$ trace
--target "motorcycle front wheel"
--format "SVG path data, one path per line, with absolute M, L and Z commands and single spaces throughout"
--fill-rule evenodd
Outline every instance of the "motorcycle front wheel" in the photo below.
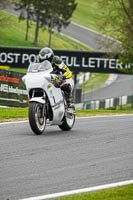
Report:
M 29 120 L 30 126 L 32 130 L 36 135 L 40 135 L 44 132 L 46 125 L 46 118 L 44 113 L 43 115 L 43 105 L 37 102 L 30 102 L 29 107 Z

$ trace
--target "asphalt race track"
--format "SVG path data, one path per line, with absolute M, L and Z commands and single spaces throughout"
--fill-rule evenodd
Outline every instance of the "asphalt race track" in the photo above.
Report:
M 109 85 L 106 86 L 98 89 L 97 90 L 93 90 L 89 92 L 83 94 L 82 97 L 82 102 L 92 100 L 99 100 L 118 97 L 124 96 L 128 96 L 133 95 L 133 75 L 118 75 L 116 80 Z
M 75 125 L 72 131 L 66 132 L 61 131 L 58 127 L 47 127 L 45 134 L 38 136 L 33 134 L 27 122 L 0 124 L 0 200 L 8 200 L 6 199 L 14 200 L 53 193 L 66 191 L 88 187 L 124 181 L 133 179 L 133 115 L 125 115 L 123 116 L 117 116 L 81 118 L 77 118 Z

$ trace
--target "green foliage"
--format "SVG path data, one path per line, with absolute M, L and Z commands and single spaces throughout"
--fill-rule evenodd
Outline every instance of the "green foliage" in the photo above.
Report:
M 18 22 L 18 17 L 12 15 L 4 12 L 2 11 L 0 11 L 0 16 L 5 19 L 6 19 L 7 17 L 8 21 L 6 25 L 1 25 L 0 32 L 0 46 L 7 46 L 26 47 L 39 47 L 48 46 L 48 32 L 46 31 L 44 32 L 41 28 L 40 31 L 38 45 L 38 46 L 33 44 L 33 43 L 35 24 L 33 23 L 30 29 L 29 39 L 27 42 L 25 39 L 25 34 L 24 36 L 26 26 L 25 21 L 21 21 L 21 23 Z M 68 39 L 67 37 L 59 35 L 59 33 L 54 33 L 53 35 L 53 39 L 52 48 L 55 49 L 77 50 L 83 50 L 84 48 L 84 46 L 79 43 Z M 90 50 L 86 48 L 85 48 L 85 50 Z M 9 25 L 10 23 L 10 27 Z
M 101 87 L 105 85 L 105 81 L 108 79 L 109 75 L 110 74 L 104 74 L 94 73 L 96 74 L 92 74 L 94 75 L 88 80 L 83 83 L 84 84 L 79 85 L 80 89 L 81 87 L 83 92 L 87 92 L 91 90 L 91 91 Z
M 12 0 L 10 0 L 0 0 L 0 9 L 3 9 L 7 7 L 7 4 L 8 6 L 11 1 Z
M 77 3 L 76 5 L 75 0 L 56 0 L 56 2 L 55 4 L 55 0 L 49 0 L 44 8 L 47 9 L 41 15 L 41 26 L 46 26 L 48 29 L 49 35 L 50 33 L 49 40 L 49 47 L 51 47 L 51 45 L 52 35 L 55 28 L 60 32 L 62 27 L 65 27 L 69 25 L 70 21 L 70 19 L 74 10 L 76 9 Z
M 0 26 L 7 25 L 9 25 L 9 21 L 8 23 L 9 19 L 8 17 L 3 17 L 3 14 L 2 16 L 0 12 Z M 10 0 L 0 0 L 0 10 L 1 10 L 5 9 L 8 4 L 9 4 Z
M 107 34 L 114 37 L 116 39 L 120 41 L 121 43 L 117 49 L 116 50 L 116 54 L 117 52 L 122 53 L 121 59 L 122 62 L 127 63 L 133 63 L 133 7 L 132 0 L 98 0 L 100 7 L 101 5 L 101 9 L 102 9 L 104 5 L 104 9 L 100 24 L 99 25 L 101 31 L 105 34 Z
M 101 8 L 98 6 L 98 2 L 93 0 L 76 0 L 77 5 L 76 9 L 73 13 L 72 17 L 72 21 L 76 22 L 78 24 L 85 26 L 94 30 L 99 31 L 99 26 L 98 26 L 100 21 L 101 21 L 102 12 L 103 8 Z
M 48 30 L 50 35 L 49 42 L 49 46 L 51 46 L 51 37 L 53 33 L 53 29 L 56 27 L 58 31 L 60 31 L 62 26 L 66 27 L 69 24 L 71 16 L 77 5 L 75 2 L 75 0 L 56 0 L 56 3 L 55 0 L 18 0 L 14 0 L 14 1 L 16 5 L 16 9 L 21 10 L 19 18 L 22 19 L 25 17 L 26 19 L 27 24 L 26 31 L 26 40 L 28 40 L 28 33 L 30 25 L 29 26 L 30 22 L 29 21 L 34 18 L 36 23 L 35 29 L 34 40 L 34 44 L 36 45 L 38 44 L 39 30 L 40 27 L 48 27 Z M 26 12 L 26 16 L 24 16 L 25 14 Z

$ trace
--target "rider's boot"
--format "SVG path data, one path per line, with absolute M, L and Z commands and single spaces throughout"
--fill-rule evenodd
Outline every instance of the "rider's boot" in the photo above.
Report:
M 67 96 L 67 102 L 68 108 L 74 108 L 75 109 L 74 103 L 74 99 L 71 91 Z

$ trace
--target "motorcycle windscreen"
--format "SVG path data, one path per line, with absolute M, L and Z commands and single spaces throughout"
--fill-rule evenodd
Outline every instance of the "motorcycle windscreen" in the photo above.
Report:
M 30 63 L 28 70 L 28 73 L 34 73 L 41 72 L 45 72 L 53 68 L 52 67 L 52 66 L 50 62 L 46 60 L 41 63 Z

